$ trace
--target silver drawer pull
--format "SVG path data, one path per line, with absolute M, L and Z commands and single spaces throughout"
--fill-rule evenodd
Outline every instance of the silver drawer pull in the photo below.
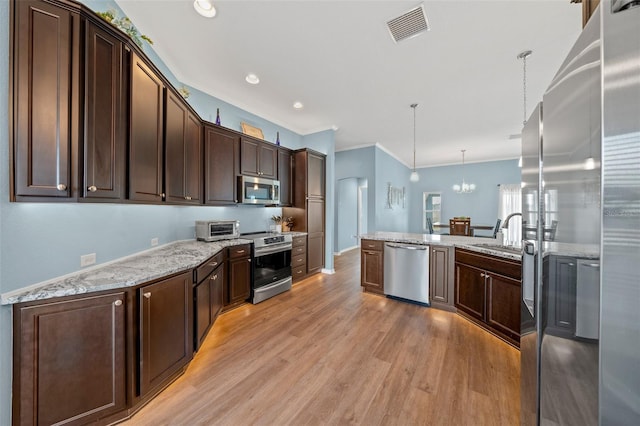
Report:
M 56 188 L 57 188 L 57 190 L 61 191 L 65 191 L 67 188 L 68 187 L 64 184 L 58 184 Z
M 245 250 L 237 250 L 236 252 L 237 254 L 241 254 L 245 253 Z
M 145 292 L 147 293 L 143 293 L 143 296 L 148 299 L 151 297 L 151 292 Z
M 185 200 L 192 200 L 192 197 L 190 196 L 185 196 L 185 198 L 184 196 Z
M 216 274 L 212 276 L 211 279 L 212 280 L 216 280 L 218 276 L 217 274 Z
M 116 300 L 114 303 L 115 306 L 121 306 L 122 304 L 122 300 Z
M 209 266 L 214 267 L 216 267 L 218 264 L 218 262 L 214 262 L 210 264 L 209 265 Z
M 481 277 L 485 277 L 487 276 L 483 273 L 481 273 L 480 275 Z
M 600 266 L 600 264 L 598 263 L 591 263 L 589 264 L 584 264 L 584 266 L 592 267 L 595 268 L 599 268 Z
M 97 187 L 94 185 L 92 185 L 88 187 L 88 190 L 91 192 L 95 192 L 97 191 Z

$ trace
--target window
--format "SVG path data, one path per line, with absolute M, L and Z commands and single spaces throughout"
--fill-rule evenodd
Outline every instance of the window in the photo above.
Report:
M 441 223 L 441 193 L 427 192 L 423 192 L 423 230 L 428 231 L 427 218 L 431 219 L 432 223 Z

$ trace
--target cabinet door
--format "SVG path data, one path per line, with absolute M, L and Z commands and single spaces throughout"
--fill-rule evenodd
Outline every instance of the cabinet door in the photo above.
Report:
M 365 287 L 367 290 L 382 293 L 384 292 L 383 279 L 383 251 L 361 250 L 361 285 Z
M 325 194 L 325 157 L 311 153 L 308 153 L 307 166 L 307 196 L 310 198 L 324 198 Z
M 196 117 L 191 113 L 181 97 L 167 90 L 165 105 L 165 147 L 166 151 L 165 160 L 165 185 L 166 201 L 185 204 L 200 204 L 200 178 L 202 157 L 201 140 L 201 127 Z
M 129 164 L 129 198 L 138 201 L 151 201 L 160 202 L 164 199 L 162 191 L 163 161 L 163 101 L 164 85 L 158 76 L 137 55 L 132 55 L 131 96 Z
M 576 297 L 576 260 L 572 258 L 558 257 L 556 260 L 554 279 L 554 301 L 555 327 L 566 331 L 571 334 L 575 333 Z
M 485 279 L 486 273 L 482 270 L 462 264 L 456 263 L 456 299 L 455 304 L 457 308 L 478 319 L 484 321 L 485 315 L 485 303 L 486 295 L 485 288 L 486 284 Z
M 227 304 L 231 304 L 243 301 L 249 298 L 250 292 L 251 268 L 250 258 L 239 258 L 237 259 L 229 260 L 229 264 L 228 299 Z
M 17 1 L 15 5 L 13 64 L 13 150 L 14 184 L 12 198 L 22 196 L 69 197 L 72 193 L 72 150 L 77 149 L 79 126 L 79 18 L 78 14 L 43 1 Z
M 14 308 L 14 401 L 13 424 L 61 424 L 69 422 L 85 424 L 126 408 L 126 355 L 125 351 L 126 307 L 125 293 L 120 292 L 19 308 Z
M 194 327 L 195 337 L 194 341 L 195 347 L 195 351 L 199 349 L 210 327 L 212 319 L 211 314 L 211 288 L 209 279 L 207 278 L 195 287 L 194 301 L 195 319 Z
M 277 179 L 278 169 L 277 170 L 278 162 L 278 151 L 276 146 L 266 143 L 259 143 L 259 158 L 258 165 L 259 167 L 258 172 L 261 177 L 273 179 Z
M 188 272 L 144 287 L 139 288 L 139 337 L 140 355 L 139 374 L 140 396 L 144 394 L 161 384 L 188 363 L 192 356 L 193 334 L 192 311 L 193 307 L 192 284 L 192 272 Z
M 224 266 L 220 266 L 211 274 L 210 281 L 210 299 L 211 321 L 212 325 L 221 311 L 224 304 L 223 294 L 224 292 L 224 287 L 226 283 L 225 279 L 224 270 Z
M 85 68 L 86 73 L 85 114 L 84 163 L 84 187 L 81 194 L 87 198 L 123 200 L 125 188 L 125 167 L 126 139 L 125 132 L 126 108 L 123 97 L 123 84 L 124 80 L 122 64 L 123 54 L 123 44 L 119 40 L 89 21 L 87 25 Z
M 278 150 L 278 179 L 280 183 L 280 204 L 287 206 L 292 204 L 292 169 L 291 165 L 292 159 L 291 151 L 282 148 Z
M 315 273 L 320 271 L 324 266 L 324 234 L 309 234 L 308 238 L 307 253 L 307 270 L 309 274 Z
M 513 339 L 518 340 L 520 336 L 521 292 L 521 285 L 520 281 L 510 278 L 492 273 L 488 273 L 487 284 L 488 288 L 487 313 L 486 319 L 487 323 L 495 329 L 505 334 Z
M 433 302 L 439 302 L 445 304 L 452 304 L 452 301 L 449 296 L 449 282 L 451 278 L 450 276 L 449 269 L 450 250 L 448 247 L 436 246 L 431 246 L 430 269 L 430 280 L 429 284 L 430 288 L 430 297 Z
M 205 157 L 205 204 L 215 205 L 226 204 L 233 204 L 237 203 L 237 178 L 239 167 L 239 161 L 240 141 L 238 137 L 221 129 L 207 126 L 205 129 L 205 145 L 204 149 Z
M 260 176 L 259 163 L 259 158 L 260 154 L 259 149 L 259 142 L 248 138 L 241 138 L 241 149 L 240 153 L 241 163 L 241 174 L 244 175 L 256 176 L 256 177 Z

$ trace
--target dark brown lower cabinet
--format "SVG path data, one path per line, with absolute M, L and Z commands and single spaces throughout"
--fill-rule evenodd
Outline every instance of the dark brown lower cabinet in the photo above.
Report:
M 448 310 L 455 310 L 454 303 L 454 284 L 453 280 L 454 272 L 454 262 L 453 249 L 450 247 L 434 245 L 430 247 L 430 279 L 429 284 L 430 302 L 432 306 Z
M 235 305 L 244 302 L 249 298 L 251 290 L 251 270 L 250 245 L 240 245 L 229 249 L 228 274 L 227 291 L 224 298 L 225 306 Z
M 195 311 L 195 320 L 194 329 L 195 333 L 194 346 L 195 350 L 199 349 L 207 334 L 220 312 L 223 306 L 223 287 L 225 283 L 224 274 L 224 265 L 220 265 L 203 281 L 196 286 L 194 295 Z
M 361 285 L 365 291 L 384 294 L 384 263 L 383 265 L 384 254 L 383 249 L 384 245 L 383 241 L 361 240 Z
M 126 292 L 116 292 L 111 294 L 90 296 L 64 301 L 27 303 L 14 306 L 14 362 L 13 425 L 86 424 L 126 408 L 126 353 L 125 349 L 126 321 Z
M 519 347 L 520 337 L 521 277 L 521 262 L 514 260 L 495 257 L 461 249 L 456 249 L 456 258 L 455 305 L 460 313 L 504 340 Z
M 139 368 L 139 394 L 142 396 L 157 387 L 187 364 L 193 356 L 193 319 L 192 272 L 191 271 L 142 287 L 138 290 L 139 310 L 139 345 L 140 349 Z

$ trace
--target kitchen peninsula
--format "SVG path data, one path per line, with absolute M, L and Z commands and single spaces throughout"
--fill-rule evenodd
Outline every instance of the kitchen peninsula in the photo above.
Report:
M 364 291 L 380 294 L 389 294 L 385 289 L 385 258 L 387 250 L 396 243 L 422 247 L 427 246 L 429 251 L 427 263 L 428 277 L 427 283 L 430 303 L 431 307 L 454 311 L 514 346 L 519 347 L 521 268 L 522 254 L 520 248 L 501 245 L 501 241 L 486 238 L 429 234 L 418 234 L 387 232 L 378 232 L 362 236 L 361 251 L 361 284 Z

